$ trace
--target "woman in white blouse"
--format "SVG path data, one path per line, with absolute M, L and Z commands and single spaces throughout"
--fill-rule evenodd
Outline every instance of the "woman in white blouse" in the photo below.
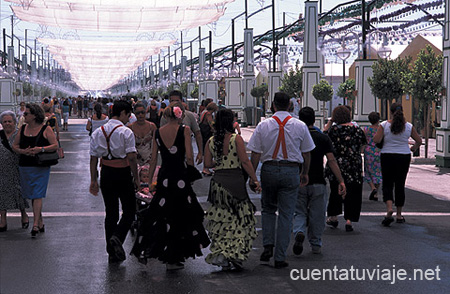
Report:
M 412 124 L 406 121 L 403 113 L 403 109 L 401 103 L 393 103 L 390 108 L 391 115 L 391 119 L 381 123 L 373 139 L 374 143 L 379 143 L 383 141 L 383 145 L 381 149 L 381 159 L 383 200 L 386 204 L 387 215 L 382 222 L 383 226 L 388 226 L 394 221 L 393 214 L 393 204 L 395 203 L 397 209 L 396 220 L 397 223 L 404 223 L 405 219 L 402 215 L 402 211 L 405 201 L 405 184 L 411 158 L 411 151 L 414 152 L 419 148 L 422 142 L 421 138 Z M 410 136 L 414 139 L 415 143 L 410 149 L 409 145 L 409 140 Z M 395 199 L 394 196 L 394 189 L 395 191 Z

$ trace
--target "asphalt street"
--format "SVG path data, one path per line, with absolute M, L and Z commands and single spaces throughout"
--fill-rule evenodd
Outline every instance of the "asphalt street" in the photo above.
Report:
M 450 203 L 446 194 L 450 191 L 450 169 L 438 169 L 431 165 L 411 165 L 405 208 L 406 224 L 393 224 L 389 229 L 380 225 L 384 214 L 384 203 L 368 201 L 369 187 L 364 184 L 363 210 L 360 222 L 354 224 L 355 232 L 345 233 L 343 218 L 337 229 L 326 228 L 323 238 L 324 245 L 321 255 L 312 254 L 306 241 L 304 252 L 299 256 L 294 256 L 290 247 L 288 256 L 289 268 L 275 269 L 272 264 L 266 265 L 260 264 L 259 257 L 262 252 L 262 238 L 260 233 L 254 244 L 254 249 L 241 272 L 222 272 L 219 268 L 205 263 L 204 256 L 187 262 L 185 270 L 166 272 L 165 266 L 156 260 L 152 260 L 145 266 L 137 262 L 136 257 L 128 256 L 126 261 L 119 265 L 110 265 L 106 254 L 103 228 L 104 208 L 101 196 L 95 197 L 89 194 L 89 137 L 82 120 L 70 120 L 69 131 L 60 133 L 66 157 L 56 166 L 52 167 L 50 182 L 43 209 L 46 232 L 41 234 L 35 239 L 31 239 L 29 230 L 20 229 L 20 214 L 15 210 L 8 214 L 8 231 L 0 234 L 0 294 L 31 293 L 51 294 L 56 293 L 220 293 L 444 293 L 450 293 Z M 210 178 L 203 178 L 193 185 L 201 204 L 205 209 L 209 206 L 206 200 Z M 261 231 L 260 195 L 249 193 L 257 209 L 257 228 Z M 129 235 L 124 245 L 126 252 L 131 249 L 133 237 Z

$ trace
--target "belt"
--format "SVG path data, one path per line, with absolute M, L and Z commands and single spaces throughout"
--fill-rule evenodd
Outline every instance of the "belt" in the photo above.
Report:
M 295 167 L 299 167 L 300 165 L 300 163 L 296 162 L 284 161 L 285 160 L 281 161 L 267 161 L 262 164 L 265 164 L 273 166 L 278 166 Z
M 129 163 L 127 159 L 117 159 L 107 160 L 103 158 L 100 161 L 101 165 L 102 165 L 115 168 L 124 168 L 129 166 Z

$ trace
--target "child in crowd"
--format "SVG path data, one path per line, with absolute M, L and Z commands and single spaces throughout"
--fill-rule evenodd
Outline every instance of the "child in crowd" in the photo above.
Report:
M 157 184 L 152 182 L 151 187 L 149 187 L 149 179 L 150 181 L 149 174 L 149 165 L 145 164 L 147 165 L 140 166 L 139 169 L 139 177 L 141 181 L 140 188 L 138 192 L 136 194 L 136 198 L 137 198 L 147 203 L 148 203 L 152 200 L 153 196 L 153 191 L 152 187 L 157 186 L 155 185 Z

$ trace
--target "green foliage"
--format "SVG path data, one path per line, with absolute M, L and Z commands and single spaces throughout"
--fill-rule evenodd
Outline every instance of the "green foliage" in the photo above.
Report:
M 199 89 L 197 85 L 195 87 L 191 92 L 191 97 L 194 98 L 198 98 L 199 96 Z
M 31 96 L 33 93 L 33 86 L 28 82 L 24 82 L 23 85 L 23 92 L 24 96 Z
M 422 49 L 419 54 L 417 59 L 414 64 L 413 70 L 407 73 L 407 77 L 404 82 L 407 92 L 411 94 L 413 98 L 419 101 L 419 105 L 428 104 L 434 101 L 438 101 L 443 88 L 442 83 L 442 66 L 443 60 L 442 55 L 436 55 L 432 50 L 431 46 L 427 44 L 426 49 Z
M 295 69 L 290 69 L 288 73 L 285 74 L 281 80 L 281 85 L 279 88 L 282 92 L 286 93 L 289 97 L 301 97 L 300 93 L 302 92 L 302 72 L 299 68 L 299 63 L 298 60 L 295 66 Z
M 51 96 L 51 89 L 49 87 L 45 86 L 41 86 L 40 92 L 40 96 L 42 97 L 46 97 Z
M 251 90 L 251 95 L 256 98 L 265 97 L 265 96 L 268 91 L 268 85 L 264 83 L 259 86 L 255 87 Z
M 368 78 L 368 82 L 371 88 L 373 95 L 379 99 L 392 101 L 393 99 L 397 100 L 400 99 L 405 92 L 404 81 L 409 69 L 408 67 L 412 57 L 403 58 L 397 58 L 393 60 L 383 59 L 379 59 L 372 65 L 373 73 L 372 77 Z
M 319 83 L 313 86 L 312 90 L 312 94 L 314 98 L 320 101 L 326 102 L 331 100 L 333 96 L 333 87 L 326 80 L 322 79 L 321 79 Z
M 355 89 L 356 91 L 356 83 L 354 79 L 347 79 L 347 80 L 339 85 L 336 95 L 340 97 L 349 100 L 353 100 L 357 97 L 354 94 Z
M 183 97 L 187 97 L 188 95 L 187 91 L 188 87 L 188 82 L 183 82 L 182 84 L 181 82 L 180 89 L 179 89 L 182 93 Z

